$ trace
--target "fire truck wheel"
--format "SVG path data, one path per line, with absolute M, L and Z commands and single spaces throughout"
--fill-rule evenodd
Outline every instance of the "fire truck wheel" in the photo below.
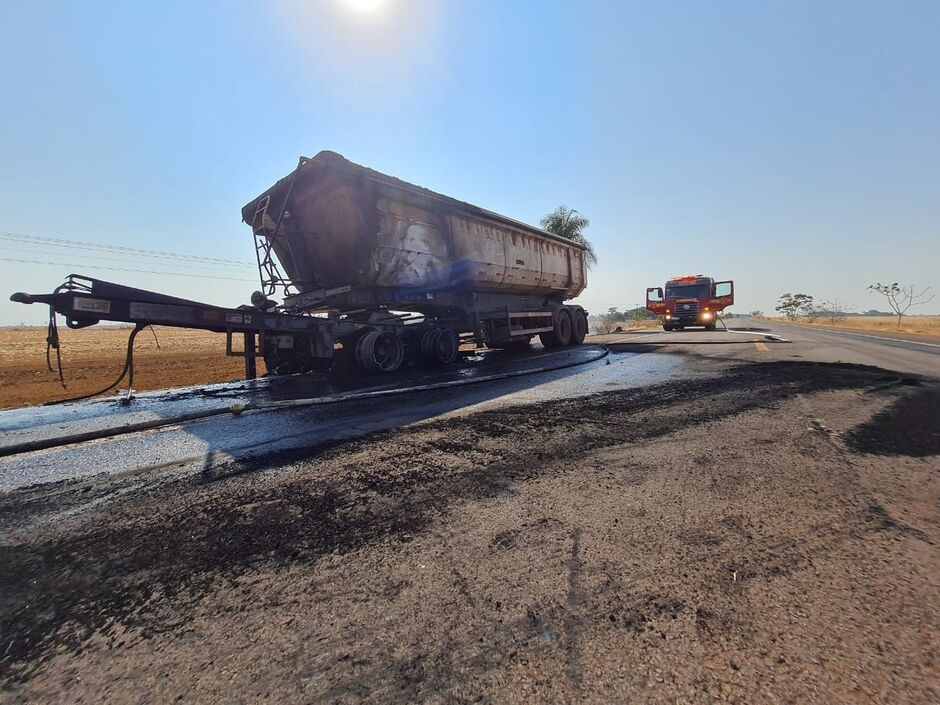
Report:
M 668 332 L 672 332 L 673 330 L 673 325 L 669 324 L 663 324 L 663 327 L 664 331 Z
M 712 331 L 716 330 L 716 325 L 715 323 L 712 323 L 705 325 L 705 330 L 708 331 Z

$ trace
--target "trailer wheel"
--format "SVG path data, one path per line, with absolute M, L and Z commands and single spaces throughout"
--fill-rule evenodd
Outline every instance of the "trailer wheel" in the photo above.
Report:
M 437 351 L 437 342 L 441 334 L 442 328 L 435 326 L 429 326 L 421 334 L 418 345 L 421 357 L 428 362 L 438 362 Z
M 452 363 L 457 359 L 459 352 L 459 340 L 456 334 L 452 330 L 444 328 L 440 328 L 440 334 L 437 338 L 435 344 L 435 353 L 437 362 L 447 365 Z
M 578 309 L 573 312 L 573 325 L 571 341 L 571 345 L 578 345 L 582 344 L 588 331 L 588 325 L 586 316 L 582 310 Z
M 459 339 L 453 331 L 439 326 L 429 326 L 420 336 L 418 340 L 418 347 L 422 358 L 427 362 L 433 364 L 450 364 L 457 358 L 459 351 Z
M 362 336 L 357 342 L 355 353 L 356 359 L 360 366 L 367 370 L 375 370 L 385 372 L 394 372 L 401 366 L 404 359 L 404 345 L 399 337 L 388 331 L 372 331 Z
M 547 348 L 552 348 L 563 347 L 567 345 L 571 342 L 572 334 L 572 322 L 570 313 L 567 309 L 563 308 L 556 313 L 554 320 L 554 329 L 549 332 L 538 334 L 543 345 Z

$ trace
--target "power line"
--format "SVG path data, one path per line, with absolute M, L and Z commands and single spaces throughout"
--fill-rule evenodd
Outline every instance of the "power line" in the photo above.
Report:
M 73 248 L 120 253 L 176 260 L 211 263 L 240 266 L 254 266 L 254 263 L 246 261 L 184 254 L 114 245 L 70 240 L 5 231 L 0 231 L 0 240 L 28 242 L 51 245 L 67 248 Z
M 69 258 L 92 258 L 96 261 L 123 262 L 134 264 L 140 264 L 140 259 L 132 255 L 125 257 L 112 257 L 96 252 L 83 253 L 79 252 L 66 252 Z M 2 248 L 5 253 L 14 252 L 23 253 L 34 256 L 49 256 L 54 257 L 64 253 L 52 251 L 44 251 L 40 248 L 46 248 L 55 247 L 42 244 L 38 244 L 30 248 L 10 247 Z M 232 265 L 226 265 L 209 262 L 191 262 L 170 260 L 164 264 L 187 268 L 198 267 L 204 268 L 211 267 L 232 267 Z
M 256 280 L 205 274 L 155 271 L 128 268 L 103 266 L 90 264 L 86 266 L 90 269 L 98 269 L 114 271 L 121 271 L 150 274 L 189 277 L 201 279 L 216 279 L 245 282 L 254 282 Z M 68 263 L 44 261 L 19 259 L 14 258 L 0 257 L 0 261 L 41 265 L 49 265 L 70 268 L 74 266 L 74 263 Z

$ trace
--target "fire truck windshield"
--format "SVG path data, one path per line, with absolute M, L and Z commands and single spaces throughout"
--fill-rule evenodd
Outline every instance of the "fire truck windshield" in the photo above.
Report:
M 672 300 L 680 298 L 700 298 L 710 295 L 709 290 L 709 286 L 705 284 L 699 284 L 701 285 L 666 287 L 666 298 Z

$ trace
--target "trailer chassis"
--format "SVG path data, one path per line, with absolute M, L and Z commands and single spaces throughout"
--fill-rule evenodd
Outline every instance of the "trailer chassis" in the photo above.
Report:
M 260 309 L 248 305 L 235 308 L 225 308 L 105 281 L 77 274 L 72 274 L 50 294 L 15 293 L 10 297 L 12 301 L 27 304 L 47 304 L 50 309 L 50 322 L 47 343 L 51 349 L 58 350 L 55 315 L 63 315 L 68 327 L 74 329 L 84 328 L 105 321 L 134 324 L 136 330 L 153 324 L 226 333 L 226 355 L 245 358 L 245 379 L 254 379 L 257 374 L 256 359 L 259 355 L 258 336 L 308 336 L 315 348 L 310 352 L 318 358 L 328 359 L 333 357 L 335 337 L 348 337 L 369 328 L 369 332 L 395 331 L 404 324 L 400 317 L 362 322 Z M 242 337 L 242 350 L 236 350 L 233 340 L 237 335 Z
M 13 302 L 47 304 L 50 313 L 47 340 L 47 365 L 52 371 L 51 352 L 55 351 L 60 380 L 64 386 L 56 315 L 63 315 L 68 328 L 79 329 L 106 321 L 132 324 L 124 370 L 114 383 L 91 397 L 115 387 L 128 373 L 133 378 L 133 342 L 140 330 L 154 324 L 222 333 L 226 335 L 226 355 L 244 358 L 245 379 L 257 378 L 257 357 L 263 357 L 270 374 L 306 372 L 330 366 L 339 347 L 343 358 L 368 371 L 393 372 L 408 358 L 446 365 L 457 359 L 462 338 L 477 345 L 504 346 L 527 343 L 537 334 L 549 348 L 581 343 L 587 330 L 587 314 L 581 307 L 539 297 L 473 292 L 415 292 L 390 298 L 371 291 L 354 292 L 344 288 L 329 293 L 320 310 L 304 310 L 296 305 L 278 306 L 259 292 L 251 298 L 255 305 L 225 308 L 71 273 L 51 294 L 16 293 L 10 297 Z M 241 337 L 240 350 L 234 339 Z

